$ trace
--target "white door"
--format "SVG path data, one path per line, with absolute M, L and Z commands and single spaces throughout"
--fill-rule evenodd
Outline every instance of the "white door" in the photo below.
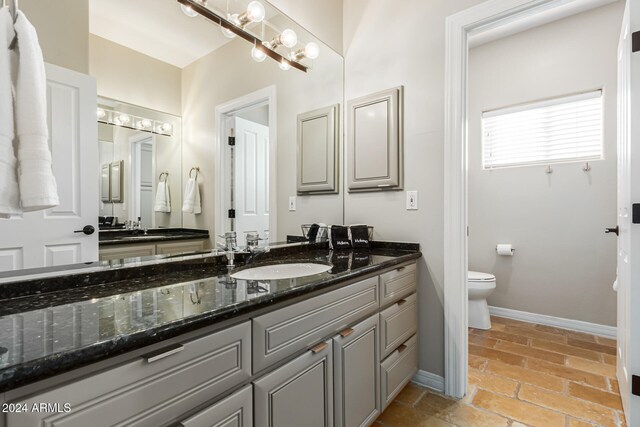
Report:
M 155 227 L 155 221 L 153 207 L 156 188 L 155 181 L 155 167 L 154 163 L 155 153 L 155 139 L 153 135 L 149 134 L 141 134 L 130 138 L 129 141 L 131 148 L 131 162 L 132 166 L 129 172 L 131 179 L 131 198 L 132 216 L 130 219 L 136 221 L 139 217 L 143 228 L 150 228 Z
M 90 76 L 56 66 L 46 64 L 47 75 L 49 132 L 53 171 L 58 187 L 60 205 L 48 210 L 28 213 L 0 221 L 0 271 L 63 265 L 98 260 L 98 183 L 99 173 L 96 110 L 97 100 L 95 80 Z M 95 231 L 91 234 L 74 231 L 81 230 L 86 226 L 93 226 Z
M 628 426 L 640 425 L 640 396 L 632 395 L 632 375 L 640 375 L 640 290 L 640 224 L 632 224 L 632 203 L 640 203 L 640 151 L 640 121 L 637 117 L 640 113 L 640 52 L 632 53 L 632 32 L 640 30 L 640 5 L 627 0 L 623 22 L 618 55 L 618 220 L 619 233 L 617 266 L 618 270 L 617 285 L 618 312 L 617 337 L 618 341 L 617 372 L 623 404 Z
M 269 131 L 268 127 L 241 118 L 235 117 L 235 136 L 236 134 L 234 172 L 234 198 L 236 215 L 235 226 L 239 246 L 245 246 L 245 231 L 257 231 L 263 238 L 265 230 L 269 230 Z

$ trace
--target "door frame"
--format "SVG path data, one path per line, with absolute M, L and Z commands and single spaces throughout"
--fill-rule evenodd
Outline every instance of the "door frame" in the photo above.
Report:
M 225 152 L 224 143 L 226 136 L 226 118 L 232 113 L 257 104 L 264 103 L 269 107 L 269 215 L 269 231 L 270 239 L 276 241 L 277 236 L 277 108 L 276 85 L 271 85 L 262 89 L 252 92 L 219 105 L 215 107 L 215 127 L 217 131 L 215 142 L 215 150 L 217 162 L 215 166 L 217 182 L 218 187 L 214 199 L 216 207 L 215 230 L 215 236 L 224 234 L 224 219 L 226 215 L 224 196 L 226 194 L 227 172 L 223 161 Z M 244 242 L 238 241 L 239 246 Z
M 467 174 L 468 102 L 468 63 L 469 37 L 497 28 L 523 18 L 530 17 L 559 8 L 574 6 L 581 11 L 611 3 L 613 0 L 490 0 L 447 17 L 445 25 L 445 135 L 444 158 L 444 300 L 445 394 L 461 399 L 466 394 L 468 377 L 468 317 L 467 279 L 468 261 L 468 178 Z
M 139 204 L 139 181 L 137 176 L 137 169 L 133 166 L 137 166 L 140 159 L 139 153 L 141 144 L 149 140 L 152 147 L 152 155 L 153 159 L 152 166 L 152 194 L 155 199 L 157 187 L 156 177 L 156 140 L 155 135 L 148 133 L 139 133 L 128 138 L 130 152 L 129 173 L 129 189 L 130 195 L 128 199 L 130 206 L 130 219 L 135 222 L 140 215 Z M 152 224 L 147 228 L 156 228 L 155 212 L 152 213 Z

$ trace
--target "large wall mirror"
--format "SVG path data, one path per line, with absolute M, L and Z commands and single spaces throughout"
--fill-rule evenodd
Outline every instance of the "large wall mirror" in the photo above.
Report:
M 267 1 L 259 0 L 264 7 L 264 19 L 259 22 L 244 21 L 250 0 L 207 0 L 198 13 L 175 0 L 89 0 L 89 22 L 79 22 L 76 28 L 88 28 L 89 62 L 70 71 L 53 65 L 47 67 L 48 77 L 61 88 L 68 82 L 81 94 L 79 101 L 71 104 L 63 99 L 67 93 L 51 89 L 50 110 L 50 127 L 54 173 L 63 196 L 60 208 L 0 221 L 0 234 L 19 225 L 43 238 L 22 234 L 0 244 L 0 281 L 14 276 L 20 270 L 143 255 L 171 254 L 177 251 L 215 248 L 216 236 L 230 230 L 237 231 L 239 247 L 245 246 L 245 231 L 256 231 L 272 243 L 286 241 L 288 235 L 301 235 L 300 225 L 319 222 L 341 224 L 343 220 L 342 122 L 340 112 L 336 121 L 335 190 L 318 193 L 299 193 L 297 178 L 297 116 L 331 105 L 344 112 L 343 57 Z M 146 230 L 151 237 L 169 232 L 204 233 L 198 245 L 163 246 L 149 237 L 132 240 L 123 224 Z M 74 105 L 73 119 L 81 124 L 78 133 L 68 133 L 73 142 L 64 151 L 56 147 L 69 125 L 54 110 L 61 105 Z M 244 35 L 234 35 L 207 18 L 210 12 L 232 19 L 238 13 Z M 66 44 L 48 36 L 43 46 L 46 59 L 67 51 Z M 33 23 L 49 22 L 50 9 L 39 7 L 23 7 Z M 112 244 L 117 233 L 130 239 Z M 94 233 L 86 236 L 87 224 L 96 228 Z M 35 28 L 50 35 L 50 28 Z M 290 208 L 290 198 L 295 198 L 295 208 Z M 72 19 L 87 19 L 81 13 Z M 254 40 L 268 42 L 266 47 Z

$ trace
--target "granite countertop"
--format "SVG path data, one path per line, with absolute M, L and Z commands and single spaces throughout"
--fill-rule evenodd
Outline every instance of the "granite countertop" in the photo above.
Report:
M 366 250 L 330 251 L 326 244 L 297 245 L 273 250 L 249 259 L 247 254 L 236 254 L 237 271 L 248 261 L 255 265 L 302 261 L 333 265 L 328 272 L 295 279 L 264 281 L 233 280 L 229 277 L 225 256 L 212 254 L 188 259 L 168 260 L 143 266 L 0 284 L 0 393 L 83 366 L 150 345 L 302 295 L 327 288 L 344 281 L 398 265 L 419 258 L 421 254 L 417 244 L 372 242 L 373 248 Z
M 209 232 L 206 230 L 178 228 L 159 228 L 157 229 L 148 229 L 146 234 L 141 230 L 111 229 L 106 230 L 104 229 L 99 231 L 99 247 L 113 245 L 148 243 L 152 243 L 168 241 L 198 239 L 209 239 Z

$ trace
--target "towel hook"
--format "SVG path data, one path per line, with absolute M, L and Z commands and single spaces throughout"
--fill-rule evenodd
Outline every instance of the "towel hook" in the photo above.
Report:
M 18 0 L 9 0 L 9 5 L 8 3 L 9 11 L 10 13 L 14 24 L 16 23 L 18 16 Z M 9 45 L 9 50 L 14 50 L 17 42 L 17 30 L 16 32 L 14 28 L 14 36 L 12 40 Z M 3 0 L 3 5 L 7 6 L 7 1 Z
M 192 172 L 194 171 L 196 172 L 195 176 L 195 180 L 197 180 L 199 172 L 199 167 L 192 167 L 189 172 L 189 178 L 193 177 L 192 176 Z
M 582 168 L 584 172 L 589 172 L 591 169 L 591 167 L 588 161 L 583 165 L 583 168 Z
M 162 182 L 163 182 L 162 179 L 164 175 L 165 178 L 165 183 L 168 177 L 169 173 L 165 171 L 166 172 L 162 172 L 159 176 L 159 181 Z

